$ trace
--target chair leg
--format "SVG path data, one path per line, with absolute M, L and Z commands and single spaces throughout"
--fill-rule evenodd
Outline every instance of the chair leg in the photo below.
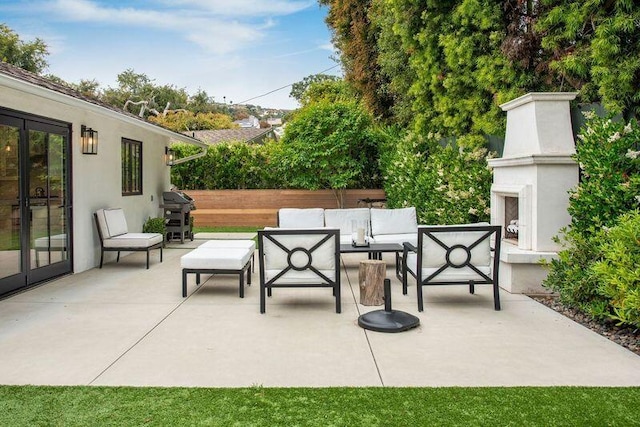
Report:
M 494 309 L 497 311 L 501 310 L 499 292 L 499 285 L 496 283 L 495 282 L 493 286 L 494 296 Z
M 418 310 L 420 312 L 424 311 L 423 310 L 423 298 L 422 285 L 417 281 L 416 285 L 417 289 Z
M 146 269 L 149 269 L 149 265 L 150 251 L 148 248 L 146 251 Z
M 247 277 L 247 285 L 250 286 L 252 282 L 251 281 L 251 266 L 249 266 L 246 271 Z
M 200 283 L 200 273 L 196 273 L 196 284 L 199 285 Z
M 182 294 L 183 298 L 186 297 L 187 291 L 187 274 L 185 270 L 183 268 L 182 275 Z
M 163 262 L 163 249 L 164 248 L 160 247 L 160 262 Z
M 117 254 L 117 258 L 116 262 L 119 262 L 120 256 L 120 251 L 118 251 Z
M 336 300 L 336 313 L 341 313 L 341 298 L 340 283 L 338 282 L 334 287 L 334 292 Z
M 260 312 L 261 314 L 265 313 L 266 309 L 265 285 L 261 281 L 260 286 Z
M 241 271 L 239 275 L 239 296 L 240 298 L 244 298 L 244 271 Z
M 101 247 L 100 265 L 99 268 L 102 268 L 103 264 L 104 251 Z
M 472 280 L 469 284 L 469 290 L 470 294 L 474 294 L 475 292 L 475 286 L 473 281 Z

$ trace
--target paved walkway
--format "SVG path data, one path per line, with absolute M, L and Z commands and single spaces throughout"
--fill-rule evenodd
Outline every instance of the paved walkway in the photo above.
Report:
M 267 302 L 267 313 L 259 314 L 259 291 L 257 270 L 243 300 L 238 297 L 237 277 L 216 276 L 197 288 L 191 277 L 188 298 L 181 298 L 179 258 L 190 249 L 166 249 L 163 264 L 153 254 L 150 271 L 144 268 L 144 254 L 136 253 L 98 269 L 72 275 L 0 301 L 0 384 L 30 384 L 236 387 L 241 386 L 425 386 L 640 385 L 640 357 L 522 295 L 501 294 L 503 311 L 494 312 L 490 288 L 478 285 L 476 295 L 470 295 L 464 286 L 426 288 L 424 313 L 417 313 L 415 286 L 403 297 L 397 279 L 392 280 L 393 307 L 419 316 L 421 327 L 395 335 L 366 331 L 356 325 L 359 314 L 377 308 L 358 305 L 357 267 L 362 255 L 345 254 L 342 281 L 342 314 L 335 314 L 333 296 L 327 289 L 292 289 L 277 291 Z M 390 267 L 387 276 L 395 277 Z

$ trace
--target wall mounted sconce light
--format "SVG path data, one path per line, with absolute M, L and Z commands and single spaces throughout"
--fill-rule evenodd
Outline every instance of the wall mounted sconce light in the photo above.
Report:
M 87 128 L 84 124 L 81 127 L 81 133 L 82 153 L 96 155 L 98 148 L 98 132 L 93 130 L 92 128 Z
M 172 166 L 175 158 L 175 151 L 168 147 L 165 147 L 165 162 L 167 166 Z

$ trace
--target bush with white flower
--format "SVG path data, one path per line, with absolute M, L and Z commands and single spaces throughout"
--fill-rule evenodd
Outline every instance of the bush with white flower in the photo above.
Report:
M 478 137 L 463 137 L 456 141 L 458 148 L 451 146 L 442 147 L 437 143 L 438 135 L 429 135 L 425 138 L 414 135 L 408 135 L 395 140 L 394 144 L 382 150 L 381 161 L 384 178 L 384 185 L 389 207 L 416 206 L 419 224 L 455 224 L 488 221 L 490 212 L 489 200 L 492 175 L 487 165 L 487 154 L 484 138 Z
M 628 123 L 597 117 L 593 114 L 589 114 L 576 142 L 576 159 L 580 166 L 581 180 L 577 188 L 570 193 L 569 213 L 572 217 L 571 225 L 563 231 L 561 238 L 564 249 L 559 254 L 559 259 L 551 263 L 549 274 L 543 285 L 559 293 L 565 303 L 583 310 L 598 319 L 614 319 L 620 323 L 640 326 L 640 256 L 627 262 L 621 259 L 616 262 L 614 258 L 627 254 L 640 254 L 640 240 L 623 236 L 637 226 L 640 204 L 640 127 L 635 120 Z

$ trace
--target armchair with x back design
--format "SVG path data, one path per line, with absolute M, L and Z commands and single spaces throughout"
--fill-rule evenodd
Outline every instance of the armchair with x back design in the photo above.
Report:
M 267 229 L 258 231 L 260 276 L 260 312 L 264 313 L 266 309 L 266 294 L 271 297 L 273 289 L 291 287 L 324 287 L 333 289 L 337 313 L 341 313 L 340 296 L 340 235 L 338 229 Z
M 434 285 L 463 284 L 469 285 L 469 290 L 472 295 L 475 291 L 474 286 L 478 284 L 491 284 L 493 288 L 494 309 L 500 310 L 498 271 L 499 265 L 501 233 L 501 227 L 482 223 L 469 225 L 435 226 L 418 227 L 418 247 L 405 242 L 402 263 L 403 293 L 407 294 L 407 274 L 411 275 L 416 279 L 417 287 L 418 310 L 423 312 L 423 286 Z M 493 238 L 494 249 L 490 247 Z M 491 250 L 495 251 L 492 258 Z

